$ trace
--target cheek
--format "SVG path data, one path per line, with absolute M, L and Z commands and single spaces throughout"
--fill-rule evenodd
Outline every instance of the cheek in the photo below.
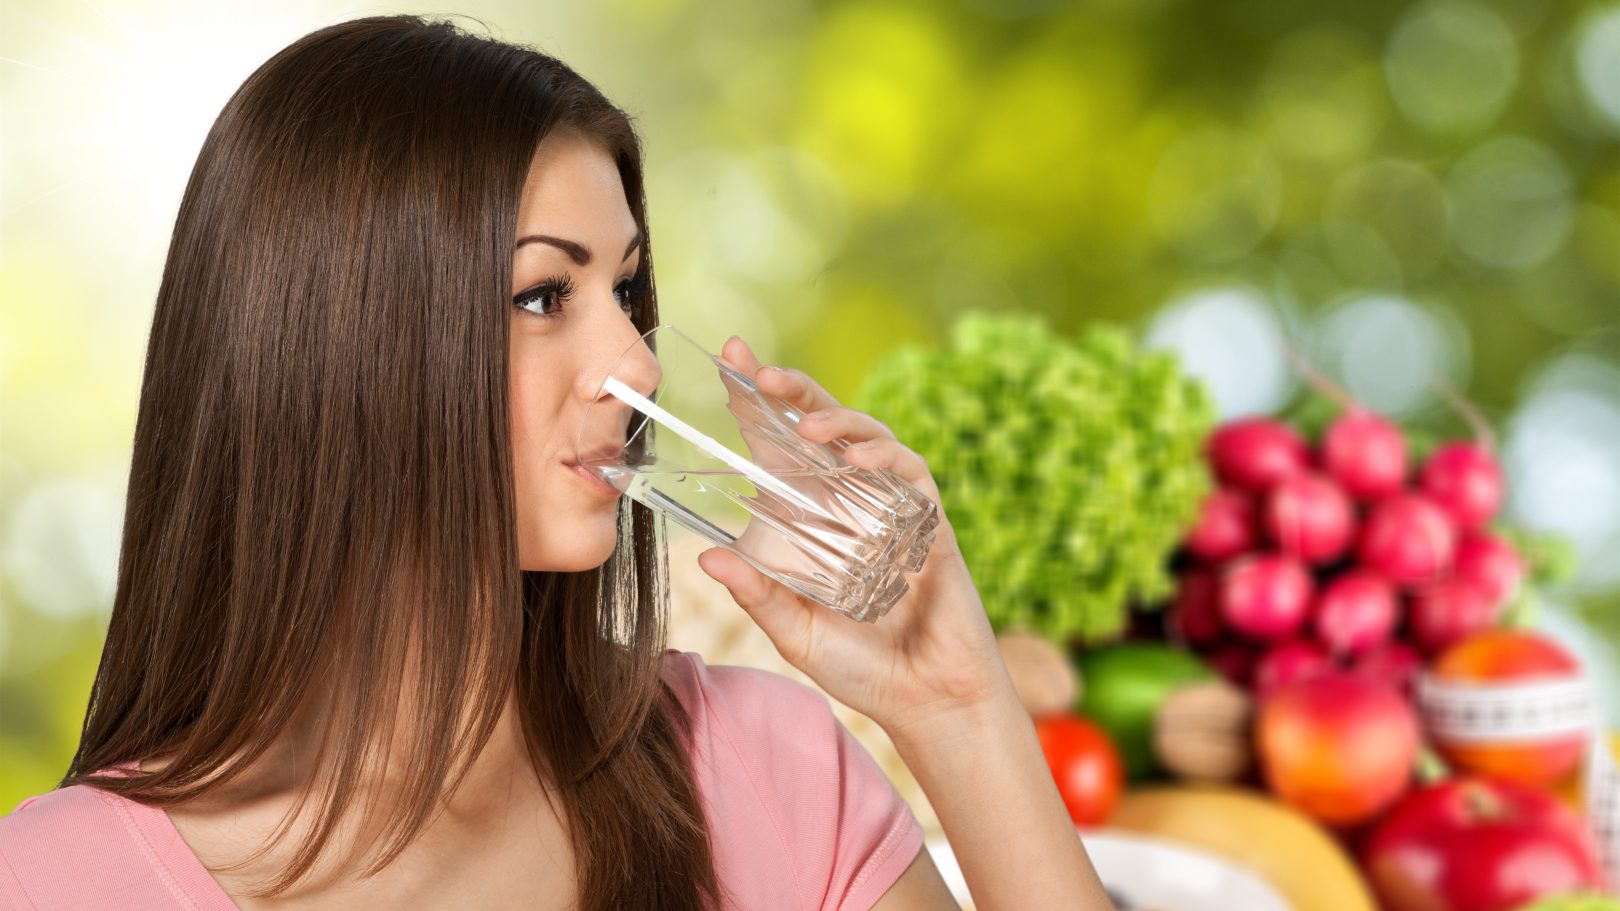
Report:
M 563 442 L 557 433 L 563 398 L 557 394 L 557 384 L 532 369 L 524 369 L 522 362 L 514 362 L 509 391 L 511 437 L 517 471 L 532 470 L 542 467 L 535 463 L 556 448 L 559 458 L 563 450 L 557 448 Z

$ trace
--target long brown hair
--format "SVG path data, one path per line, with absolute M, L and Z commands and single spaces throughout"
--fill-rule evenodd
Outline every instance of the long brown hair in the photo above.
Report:
M 596 571 L 530 572 L 518 568 L 507 368 L 512 253 L 519 200 L 539 140 L 560 126 L 580 130 L 615 158 L 634 220 L 647 238 L 641 146 L 628 117 L 567 65 L 530 47 L 470 34 L 447 21 L 403 15 L 360 18 L 314 31 L 270 58 L 233 95 L 208 133 L 181 202 L 158 295 L 141 390 L 114 607 L 78 750 L 62 785 L 87 784 L 154 806 L 175 806 L 225 784 L 264 754 L 326 671 L 340 670 L 322 743 L 316 821 L 288 867 L 258 895 L 278 895 L 309 873 L 390 737 L 403 678 L 411 685 L 417 741 L 404 761 L 407 788 L 381 826 L 371 873 L 389 864 L 420 833 L 488 740 L 514 686 L 529 756 L 555 779 L 573 844 L 581 908 L 695 909 L 715 905 L 718 885 L 688 753 L 689 722 L 657 672 L 664 648 L 666 572 L 661 530 L 645 507 L 622 500 L 616 553 Z M 646 280 L 632 318 L 644 330 L 658 324 L 654 283 Z M 162 768 L 141 772 L 137 761 L 172 756 Z M 652 278 L 650 238 L 641 264 Z

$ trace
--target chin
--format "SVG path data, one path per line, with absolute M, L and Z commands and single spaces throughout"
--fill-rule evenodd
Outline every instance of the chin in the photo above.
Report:
M 531 553 L 528 549 L 520 547 L 520 568 L 525 571 L 582 572 L 596 569 L 609 560 L 616 549 L 618 536 L 615 512 L 608 512 L 605 519 L 582 519 L 567 525 L 564 534 L 543 536 L 547 539 Z

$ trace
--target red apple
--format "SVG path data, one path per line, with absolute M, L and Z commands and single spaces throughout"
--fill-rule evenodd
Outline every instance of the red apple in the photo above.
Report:
M 1372 832 L 1364 851 L 1365 867 L 1386 911 L 1514 911 L 1542 897 L 1600 887 L 1600 868 L 1595 845 L 1581 818 L 1557 799 L 1537 789 L 1503 780 L 1469 776 L 1436 784 L 1411 794 Z
M 1392 687 L 1342 672 L 1299 682 L 1278 691 L 1262 703 L 1257 726 L 1257 750 L 1266 783 L 1278 796 L 1326 824 L 1347 827 L 1366 822 L 1394 803 L 1408 789 L 1417 755 L 1419 730 L 1417 720 L 1406 698 Z

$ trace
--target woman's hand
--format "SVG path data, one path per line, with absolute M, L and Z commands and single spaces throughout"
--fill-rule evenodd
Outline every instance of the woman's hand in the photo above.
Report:
M 882 618 L 872 623 L 857 622 L 799 595 L 721 547 L 700 554 L 699 567 L 726 587 L 736 601 L 766 633 L 783 657 L 837 699 L 881 724 L 895 738 L 961 709 L 974 709 L 1012 696 L 1012 688 L 981 601 L 942 506 L 935 537 L 921 571 L 906 576 L 910 589 Z M 761 390 L 810 413 L 798 423 L 801 436 L 820 443 L 840 438 L 856 444 L 844 452 L 846 461 L 865 469 L 887 468 L 939 504 L 939 491 L 922 457 L 897 440 L 889 428 L 870 415 L 841 405 L 823 388 L 800 370 L 761 366 L 747 344 L 733 336 L 722 349 L 722 359 L 753 379 Z

